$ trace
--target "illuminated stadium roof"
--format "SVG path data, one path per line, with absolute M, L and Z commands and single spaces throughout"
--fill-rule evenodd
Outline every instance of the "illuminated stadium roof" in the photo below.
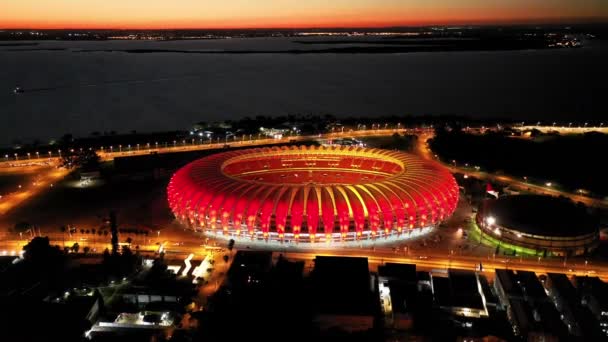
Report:
M 600 223 L 587 213 L 585 207 L 579 207 L 574 203 L 567 199 L 548 196 L 532 195 L 521 195 L 519 196 L 504 196 L 496 200 L 488 201 L 488 207 L 486 211 L 486 216 L 493 216 L 497 224 L 524 233 L 546 236 L 571 237 L 597 232 Z
M 451 215 L 455 209 L 458 198 L 458 186 L 449 171 L 438 164 L 401 152 L 345 146 L 321 147 L 299 146 L 249 149 L 220 153 L 192 162 L 175 173 L 168 187 L 169 204 L 176 217 L 193 228 L 229 236 L 245 236 L 265 240 L 295 240 L 307 242 L 336 240 L 340 241 L 393 236 L 410 237 L 427 230 Z

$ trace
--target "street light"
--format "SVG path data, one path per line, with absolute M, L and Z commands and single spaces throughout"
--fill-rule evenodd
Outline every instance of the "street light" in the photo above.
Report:
M 496 221 L 495 217 L 491 216 L 490 216 L 486 218 L 486 222 L 488 225 L 492 225 L 495 224 Z

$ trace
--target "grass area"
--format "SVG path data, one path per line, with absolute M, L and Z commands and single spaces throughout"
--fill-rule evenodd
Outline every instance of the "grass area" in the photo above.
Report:
M 499 246 L 499 254 L 509 255 L 526 256 L 542 256 L 543 252 L 528 248 L 518 246 L 501 241 L 486 233 L 482 234 L 481 230 L 473 219 L 470 224 L 469 235 L 469 240 L 473 243 L 479 243 L 480 239 L 483 245 L 495 248 Z
M 18 186 L 21 185 L 25 186 L 28 185 L 27 183 L 31 182 L 32 175 L 26 174 L 9 174 L 5 173 L 0 175 L 0 195 L 5 195 L 11 192 L 18 190 Z

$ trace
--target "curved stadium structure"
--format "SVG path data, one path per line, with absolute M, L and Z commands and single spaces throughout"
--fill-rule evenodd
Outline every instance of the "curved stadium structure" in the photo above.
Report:
M 569 255 L 583 255 L 595 249 L 599 244 L 599 221 L 587 213 L 585 207 L 578 206 L 573 202 L 567 199 L 537 195 L 519 195 L 517 196 L 506 196 L 491 200 L 486 200 L 477 214 L 477 223 L 485 234 L 506 244 L 522 247 L 529 250 L 529 254 L 562 256 Z
M 171 209 L 178 220 L 194 229 L 229 238 L 244 238 L 264 241 L 297 242 L 345 242 L 366 239 L 405 239 L 425 233 L 452 214 L 458 202 L 459 189 L 451 173 L 439 164 L 404 153 L 386 150 L 339 146 L 328 147 L 300 146 L 247 149 L 215 154 L 190 163 L 175 173 L 168 186 L 168 198 Z

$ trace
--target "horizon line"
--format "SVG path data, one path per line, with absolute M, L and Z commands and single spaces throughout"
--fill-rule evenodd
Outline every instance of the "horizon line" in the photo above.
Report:
M 557 21 L 549 19 L 541 19 L 513 21 L 491 21 L 467 22 L 415 24 L 393 25 L 364 25 L 360 26 L 356 25 L 336 26 L 279 26 L 257 27 L 253 26 L 247 27 L 240 27 L 236 26 L 230 27 L 149 27 L 142 26 L 134 27 L 68 27 L 17 27 L 0 27 L 1 31 L 24 30 L 54 31 L 67 30 L 86 30 L 95 31 L 112 30 L 121 31 L 134 30 L 147 31 L 160 30 L 164 31 L 177 30 L 207 30 L 211 31 L 232 30 L 322 30 L 335 29 L 340 30 L 365 29 L 369 30 L 388 29 L 423 28 L 442 27 L 451 27 L 455 26 L 464 27 L 494 27 L 539 26 L 550 26 L 561 25 L 565 26 L 584 25 L 608 25 L 608 17 L 597 17 L 593 18 L 569 18 L 569 20 L 561 20 Z

